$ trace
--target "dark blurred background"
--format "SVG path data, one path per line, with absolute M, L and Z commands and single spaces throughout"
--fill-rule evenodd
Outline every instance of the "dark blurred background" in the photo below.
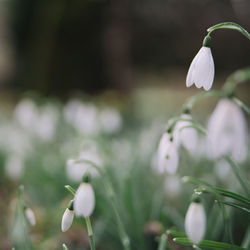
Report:
M 165 72 L 174 72 L 177 78 L 181 74 L 183 81 L 182 86 L 184 87 L 185 75 L 192 59 L 199 49 L 208 27 L 220 22 L 233 21 L 238 23 L 250 31 L 250 0 L 123 0 L 1 0 L 0 5 L 0 88 L 5 91 L 18 91 L 36 90 L 46 95 L 67 96 L 75 90 L 82 90 L 88 93 L 98 93 L 104 90 L 115 90 L 122 93 L 128 93 L 135 87 L 146 83 L 144 76 L 150 74 L 163 76 L 162 83 L 164 83 Z M 235 31 L 218 31 L 213 34 L 212 46 L 217 75 L 231 72 L 235 70 L 249 65 L 250 47 L 247 39 Z M 153 80 L 151 84 L 158 84 Z M 167 80 L 166 84 L 170 84 Z

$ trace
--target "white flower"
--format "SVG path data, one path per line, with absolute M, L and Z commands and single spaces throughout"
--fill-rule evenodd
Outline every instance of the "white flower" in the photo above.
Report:
M 248 137 L 247 124 L 244 115 L 242 111 L 235 103 L 231 101 L 226 99 L 221 99 L 218 103 L 208 122 L 208 156 L 213 159 L 220 157 L 226 154 L 230 154 L 235 161 L 240 163 L 247 159 L 247 143 L 248 142 L 247 137 Z
M 179 120 L 181 121 L 178 121 L 175 127 L 174 138 L 177 142 L 178 143 L 182 144 L 186 149 L 192 153 L 193 153 L 196 151 L 198 142 L 198 135 L 196 129 L 192 127 L 187 127 L 192 125 L 192 122 Z M 187 114 L 182 114 L 181 118 L 189 120 L 193 120 L 192 119 L 191 115 Z
M 101 128 L 103 131 L 104 132 L 110 134 L 118 132 L 121 128 L 122 124 L 122 119 L 120 114 L 116 109 L 112 108 L 106 108 L 101 111 L 100 112 L 99 117 Z
M 71 226 L 74 218 L 74 211 L 69 209 L 70 208 L 66 208 L 66 209 L 63 215 L 61 224 L 61 228 L 62 232 L 66 232 Z
M 77 216 L 81 216 L 85 218 L 90 216 L 92 213 L 94 209 L 95 205 L 95 197 L 93 189 L 90 183 L 81 183 L 75 195 L 74 204 L 74 209 L 75 213 Z
M 186 214 L 185 221 L 185 230 L 188 237 L 193 243 L 198 244 L 202 239 L 204 235 L 206 227 L 206 217 L 204 209 L 202 204 L 197 202 L 192 202 L 189 207 Z
M 163 173 L 166 171 L 170 174 L 174 174 L 176 171 L 178 167 L 179 159 L 178 150 L 178 146 L 176 142 L 172 140 L 171 139 L 169 134 L 168 133 L 164 133 L 160 141 L 157 153 L 156 164 L 156 169 L 159 173 Z
M 194 84 L 197 88 L 201 88 L 202 86 L 205 90 L 209 90 L 212 86 L 212 85 L 214 78 L 214 71 L 215 73 L 214 67 L 214 63 L 211 51 L 212 50 L 208 47 L 203 46 L 194 58 L 189 68 L 186 80 L 186 86 L 189 87 Z
M 27 219 L 31 226 L 35 226 L 36 222 L 35 216 L 33 211 L 29 208 L 26 208 L 25 211 L 25 215 Z

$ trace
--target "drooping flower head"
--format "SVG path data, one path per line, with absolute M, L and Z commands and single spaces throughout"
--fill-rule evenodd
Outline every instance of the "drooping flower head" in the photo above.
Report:
M 94 191 L 90 183 L 89 182 L 89 176 L 85 175 L 83 178 L 83 181 L 78 188 L 76 194 L 75 193 L 74 205 L 74 209 L 76 216 L 81 216 L 85 218 L 90 216 L 93 212 L 95 205 L 95 196 Z
M 197 88 L 201 88 L 202 86 L 205 90 L 209 90 L 212 86 L 214 78 L 214 73 L 215 73 L 213 57 L 211 52 L 210 45 L 210 40 L 211 40 L 210 36 L 206 36 L 203 42 L 203 46 L 202 47 L 194 58 L 189 68 L 186 80 L 186 86 L 189 87 L 194 84 Z
M 215 159 L 227 154 L 230 154 L 235 161 L 239 163 L 246 160 L 247 154 L 247 137 L 248 139 L 247 124 L 244 115 L 242 111 L 233 101 L 225 99 L 221 99 L 218 103 L 210 118 L 208 122 L 208 157 L 214 159 Z
M 194 244 L 198 244 L 202 239 L 204 236 L 206 228 L 206 217 L 204 209 L 202 204 L 199 198 L 196 197 L 191 203 L 187 211 L 185 219 L 185 230 L 188 237 Z

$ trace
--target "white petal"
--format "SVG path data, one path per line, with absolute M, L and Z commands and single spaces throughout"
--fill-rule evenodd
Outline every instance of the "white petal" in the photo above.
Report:
M 36 222 L 35 216 L 33 212 L 30 208 L 27 208 L 25 211 L 25 215 L 27 219 L 31 226 L 35 226 Z
M 66 232 L 71 226 L 74 218 L 74 211 L 67 208 L 64 213 L 62 218 L 61 227 L 62 232 Z
M 205 90 L 209 90 L 211 87 L 213 82 L 214 76 L 214 63 L 211 51 L 211 49 L 207 47 L 202 47 L 197 54 L 193 60 L 191 64 L 187 75 L 186 84 L 187 88 L 193 84 L 198 88 L 204 87 Z
M 91 215 L 94 209 L 95 205 L 95 197 L 94 192 L 92 186 L 88 183 L 81 183 L 76 193 L 74 201 L 74 207 L 75 213 L 78 217 L 79 216 L 87 217 Z
M 186 214 L 185 221 L 185 229 L 186 233 L 189 238 L 193 243 L 198 244 L 202 239 L 204 235 L 206 227 L 206 217 L 204 209 L 201 203 L 192 202 L 190 205 Z
M 201 48 L 192 61 L 190 65 L 186 79 L 186 86 L 189 87 L 194 84 L 194 74 L 193 74 L 196 68 L 197 61 L 201 54 L 201 49 L 203 48 Z

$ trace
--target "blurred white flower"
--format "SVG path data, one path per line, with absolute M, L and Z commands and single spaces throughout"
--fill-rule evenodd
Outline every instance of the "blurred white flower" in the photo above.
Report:
M 74 218 L 74 211 L 69 209 L 70 208 L 66 208 L 66 209 L 63 215 L 61 223 L 61 228 L 62 232 L 66 232 L 71 226 Z
M 23 174 L 24 169 L 24 165 L 23 158 L 18 155 L 14 154 L 13 154 L 7 157 L 5 164 L 5 170 L 6 174 L 9 178 L 13 180 L 17 180 L 21 178 Z
M 186 214 L 185 221 L 185 230 L 188 237 L 193 243 L 198 244 L 202 239 L 205 233 L 206 227 L 206 217 L 205 212 L 203 206 L 200 202 L 192 202 L 189 207 Z
M 31 226 L 35 226 L 36 222 L 35 216 L 33 211 L 29 208 L 26 208 L 25 211 L 25 215 L 27 219 Z
M 170 174 L 174 174 L 176 171 L 178 167 L 179 159 L 178 150 L 178 146 L 176 142 L 172 140 L 171 139 L 169 134 L 168 133 L 164 133 L 161 139 L 159 144 L 156 158 L 156 162 L 155 166 L 156 170 L 160 173 L 164 173 L 166 171 Z
M 226 99 L 221 99 L 218 103 L 210 118 L 208 122 L 208 143 L 208 157 L 215 159 L 222 156 L 226 154 L 230 154 L 235 161 L 240 163 L 246 160 L 247 156 L 248 134 L 247 127 L 247 123 L 245 119 L 244 115 L 242 111 L 235 103 L 231 101 Z
M 212 50 L 208 47 L 203 46 L 199 51 L 192 61 L 189 69 L 188 72 L 186 80 L 186 86 L 189 87 L 194 84 L 198 88 L 199 88 L 203 87 L 205 90 L 209 90 L 212 86 L 214 78 L 214 71 L 215 73 L 214 67 L 214 63 L 211 51 Z
M 19 123 L 26 129 L 32 129 L 35 123 L 36 124 L 39 112 L 38 108 L 34 102 L 32 100 L 28 99 L 22 99 L 16 106 L 14 112 L 14 116 Z
M 79 133 L 88 135 L 92 135 L 99 132 L 98 111 L 96 107 L 94 105 L 90 104 L 85 104 L 78 100 L 71 100 L 64 108 L 64 114 L 65 118 Z
M 41 110 L 37 120 L 35 124 L 33 124 L 35 132 L 40 138 L 41 139 L 45 141 L 51 141 L 53 138 L 55 134 L 56 130 L 56 126 L 58 115 L 58 111 L 52 107 L 48 106 L 47 107 L 43 107 Z
M 74 209 L 76 216 L 81 216 L 85 218 L 90 216 L 93 212 L 95 205 L 95 198 L 94 191 L 90 183 L 81 183 L 76 192 L 74 202 Z
M 189 151 L 192 153 L 193 153 L 197 150 L 198 138 L 198 134 L 195 128 L 191 127 L 188 127 L 192 125 L 192 122 L 188 121 L 180 121 L 182 120 L 178 121 L 174 129 L 174 138 L 177 142 L 178 143 L 182 145 Z M 182 114 L 181 118 L 189 120 L 193 120 L 192 119 L 191 115 L 187 114 Z
M 76 159 L 70 159 L 67 161 L 66 170 L 67 175 L 69 179 L 75 182 L 79 182 L 81 181 L 84 174 L 88 173 L 93 177 L 95 177 L 99 175 L 97 170 L 91 163 L 95 164 L 96 166 L 101 167 L 103 164 L 103 160 L 97 147 L 94 143 L 90 141 L 91 142 L 85 143 L 83 150 L 80 153 L 78 158 Z
M 106 108 L 101 111 L 100 110 L 99 117 L 100 125 L 103 132 L 110 134 L 118 132 L 121 128 L 122 124 L 122 119 L 120 114 L 116 109 L 112 108 Z
M 173 198 L 179 195 L 181 188 L 181 181 L 179 177 L 175 175 L 171 175 L 166 177 L 164 185 L 166 193 L 167 196 Z

